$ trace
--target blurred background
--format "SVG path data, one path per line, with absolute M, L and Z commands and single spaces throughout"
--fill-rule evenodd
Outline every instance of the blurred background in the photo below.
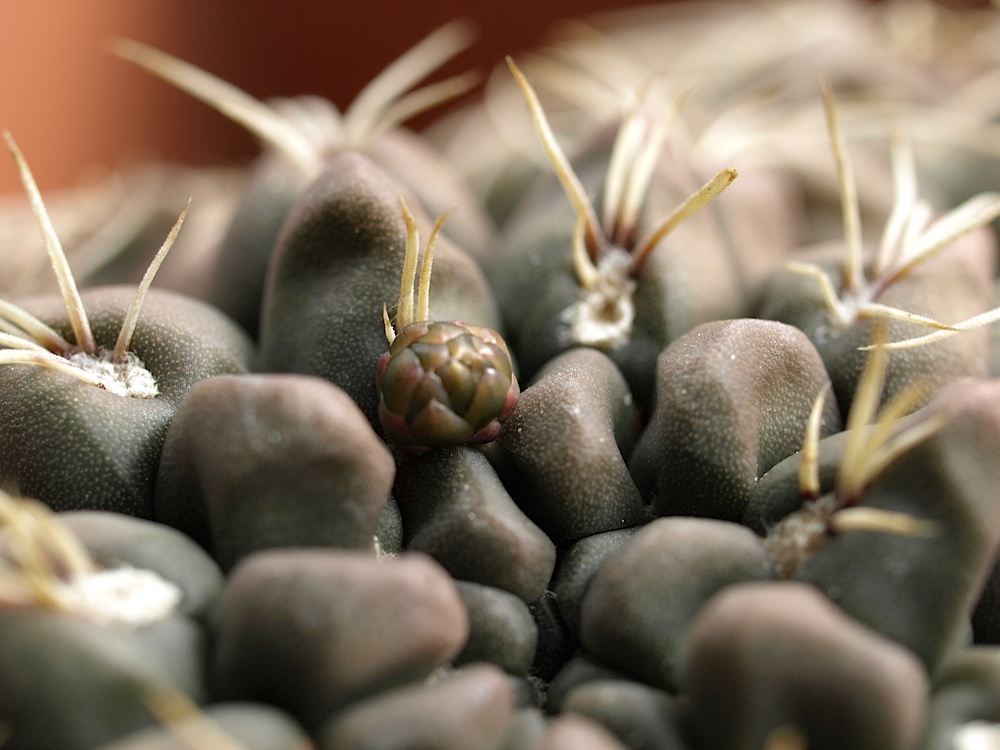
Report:
M 11 131 L 29 162 L 43 192 L 73 186 L 116 169 L 154 159 L 177 160 L 193 165 L 237 163 L 259 152 L 255 140 L 240 127 L 194 99 L 108 52 L 109 39 L 123 36 L 157 47 L 215 74 L 259 98 L 313 94 L 326 96 L 343 109 L 366 83 L 386 65 L 438 26 L 459 16 L 471 19 L 478 31 L 477 42 L 441 71 L 441 77 L 475 67 L 486 73 L 504 57 L 542 44 L 556 21 L 625 6 L 614 0 L 506 0 L 494 3 L 466 3 L 459 0 L 342 2 L 315 0 L 173 0 L 0 0 L 0 128 Z M 22 191 L 11 161 L 0 157 L 0 194 Z M 427 124 L 428 116 L 413 125 Z

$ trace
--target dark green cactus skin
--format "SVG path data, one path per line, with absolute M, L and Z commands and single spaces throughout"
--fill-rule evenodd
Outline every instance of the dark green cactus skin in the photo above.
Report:
M 213 621 L 215 648 L 209 669 L 220 700 L 270 703 L 288 710 L 314 737 L 337 710 L 381 692 L 423 679 L 458 656 L 469 635 L 468 616 L 453 582 L 444 569 L 425 555 L 411 554 L 384 561 L 362 552 L 324 548 L 264 550 L 245 559 L 230 573 L 228 585 L 220 598 Z
M 397 476 L 397 491 L 405 535 L 405 549 L 430 555 L 457 580 L 474 582 L 506 590 L 529 604 L 542 595 L 554 569 L 557 551 L 552 541 L 514 502 L 490 463 L 478 449 L 467 445 L 451 448 L 433 449 L 402 463 Z
M 666 348 L 658 360 L 656 409 L 629 461 L 629 467 L 642 494 L 651 500 L 655 515 L 695 515 L 741 522 L 759 478 L 781 460 L 800 450 L 810 412 L 815 396 L 829 388 L 829 378 L 816 349 L 802 333 L 794 327 L 772 321 L 745 319 L 706 323 L 693 329 Z M 821 432 L 826 435 L 839 431 L 842 425 L 835 398 L 826 397 Z
M 243 327 L 254 340 L 259 334 L 261 306 L 270 259 L 284 219 L 295 200 L 308 185 L 308 181 L 297 168 L 274 154 L 267 154 L 258 160 L 220 246 L 206 298 Z
M 405 327 L 378 361 L 379 418 L 386 435 L 397 444 L 429 447 L 491 442 L 499 435 L 502 423 L 517 403 L 519 389 L 505 344 L 495 332 L 482 327 L 440 322 L 420 321 Z
M 365 94 L 353 128 L 348 111 L 301 123 L 318 144 L 281 153 L 281 128 L 275 129 L 226 227 L 206 221 L 215 244 L 185 269 L 218 262 L 195 288 L 235 323 L 153 291 L 132 347 L 158 378 L 162 395 L 147 401 L 125 399 L 43 367 L 0 365 L 0 489 L 38 497 L 58 510 L 100 567 L 125 563 L 160 573 L 184 591 L 170 620 L 127 635 L 7 592 L 6 564 L 18 564 L 18 519 L 0 517 L 0 750 L 227 744 L 187 735 L 144 699 L 150 686 L 174 686 L 210 710 L 187 725 L 212 731 L 216 711 L 276 711 L 292 732 L 232 731 L 234 743 L 319 747 L 390 745 L 502 748 L 648 747 L 700 750 L 971 750 L 957 733 L 982 720 L 1000 737 L 1000 650 L 972 653 L 969 636 L 1000 644 L 1000 378 L 1000 325 L 917 350 L 890 353 L 882 392 L 866 374 L 875 323 L 833 303 L 803 261 L 845 285 L 843 244 L 853 244 L 854 191 L 863 229 L 900 226 L 903 250 L 934 246 L 922 235 L 923 201 L 905 218 L 910 191 L 905 139 L 914 135 L 921 168 L 948 161 L 956 112 L 936 105 L 979 98 L 988 49 L 915 60 L 899 12 L 835 7 L 853 46 L 842 60 L 816 49 L 791 0 L 763 23 L 744 23 L 736 2 L 709 16 L 681 9 L 700 30 L 645 28 L 570 26 L 525 65 L 554 114 L 552 135 L 530 96 L 532 119 L 556 168 L 540 168 L 540 151 L 494 77 L 473 110 L 502 139 L 480 142 L 466 122 L 445 123 L 437 138 L 452 164 L 389 116 L 437 96 L 371 97 L 424 69 L 410 58 Z M 982 229 L 858 304 L 879 303 L 951 323 L 976 315 L 998 302 L 996 242 Z M 132 293 L 124 288 L 83 293 L 98 341 L 109 348 Z M 862 139 L 856 192 L 838 136 L 832 88 L 849 96 L 850 135 L 898 126 L 898 137 Z M 962 111 L 979 163 L 963 162 L 963 185 L 989 179 L 990 112 Z M 144 243 L 134 240 L 87 283 L 135 276 Z M 810 95 L 822 66 L 839 186 Z M 878 409 L 920 379 L 930 385 L 917 413 Z M 938 44 L 966 21 L 947 9 L 915 41 Z M 61 299 L 25 305 L 72 340 Z M 733 189 L 707 205 L 694 189 L 721 166 Z M 491 193 L 474 194 L 455 178 L 454 165 L 479 184 L 493 172 Z M 886 326 L 890 342 L 928 331 L 898 319 Z M 969 205 L 966 218 L 1000 213 L 995 194 Z M 583 144 L 568 169 L 553 142 Z M 801 245 L 838 236 L 833 254 Z M 677 74 L 699 80 L 689 96 Z M 675 67 L 641 42 L 664 47 Z
M 5 688 L 0 694 L 0 711 L 12 730 L 3 746 L 31 750 L 37 748 L 102 747 L 126 733 L 159 724 L 144 697 L 150 689 L 179 688 L 199 702 L 208 699 L 202 662 L 208 647 L 205 621 L 224 587 L 221 571 L 202 549 L 188 537 L 162 525 L 112 512 L 86 511 L 60 514 L 68 529 L 82 542 L 99 569 L 113 569 L 127 566 L 155 572 L 184 592 L 178 607 L 163 620 L 135 629 L 101 624 L 40 607 L 26 608 L 0 607 L 0 662 Z
M 634 527 L 593 534 L 568 545 L 562 552 L 550 585 L 559 612 L 567 629 L 575 641 L 579 643 L 580 629 L 580 616 L 583 599 L 594 577 L 603 565 L 606 559 L 627 543 L 643 526 Z
M 513 594 L 495 587 L 467 581 L 456 581 L 458 590 L 469 615 L 470 623 L 470 638 L 455 662 L 457 666 L 479 662 L 487 662 L 500 666 L 510 675 L 527 676 L 537 648 L 538 629 L 526 603 Z
M 362 156 L 344 154 L 310 186 L 289 213 L 276 249 L 263 301 L 257 370 L 268 372 L 293 372 L 324 377 L 345 390 L 364 410 L 373 424 L 377 423 L 377 395 L 372 365 L 385 349 L 385 335 L 381 317 L 383 304 L 398 294 L 398 270 L 402 265 L 405 231 L 398 217 L 398 191 L 391 178 Z
M 284 221 L 293 204 L 305 191 L 311 182 L 301 171 L 277 155 L 269 153 L 259 159 L 220 248 L 207 297 L 209 301 L 242 325 L 254 339 L 259 335 L 261 308 L 268 268 Z M 493 239 L 494 227 L 468 190 L 439 154 L 417 136 L 400 129 L 385 135 L 365 150 L 365 154 L 397 179 L 435 216 L 452 209 L 455 213 L 442 231 L 475 257 L 482 258 Z M 427 180 L 428 173 L 436 177 Z
M 399 296 L 399 271 L 402 267 L 407 236 L 398 200 L 409 193 L 370 159 L 352 152 L 337 157 L 296 203 L 285 222 L 270 272 L 263 305 L 258 370 L 269 372 L 293 372 L 324 377 L 347 392 L 364 411 L 373 425 L 379 428 L 375 364 L 386 348 L 382 306 Z M 431 310 L 436 318 L 471 320 L 496 329 L 501 325 L 493 298 L 475 262 L 444 237 L 440 237 L 435 255 L 435 282 L 431 291 Z M 419 224 L 430 225 L 416 203 L 408 198 Z
M 314 377 L 290 375 L 244 375 L 207 378 L 196 385 L 181 404 L 166 436 L 154 498 L 156 519 L 183 531 L 207 548 L 226 571 L 246 555 L 262 548 L 316 546 L 369 549 L 392 484 L 395 466 L 391 453 L 350 398 L 327 381 Z
M 640 525 L 648 520 L 648 512 L 627 469 L 621 448 L 630 449 L 638 423 L 635 407 L 621 372 L 609 357 L 591 348 L 570 349 L 546 365 L 532 384 L 524 390 L 498 441 L 502 469 L 501 475 L 513 498 L 529 517 L 559 544 L 597 533 Z
M 382 167 L 412 193 L 431 216 L 438 216 L 446 212 L 452 212 L 441 232 L 479 262 L 485 261 L 492 249 L 496 227 L 480 202 L 446 159 L 425 139 L 406 128 L 397 128 L 385 134 L 366 149 L 365 154 Z
M 975 722 L 994 724 L 1000 711 L 999 691 L 1000 683 L 1000 650 L 993 646 L 980 646 L 966 649 L 948 660 L 935 677 L 923 747 L 929 750 L 948 750 L 955 747 L 956 732 L 965 725 Z
M 791 742 L 820 750 L 882 750 L 920 747 L 929 678 L 917 659 L 906 649 L 858 624 L 811 586 L 785 581 L 755 581 L 727 586 L 708 601 L 691 625 L 682 658 L 681 679 L 689 703 L 695 740 L 701 748 L 763 748 L 783 732 L 791 733 Z
M 872 531 L 849 531 L 832 537 L 805 562 L 797 577 L 820 588 L 851 616 L 914 651 L 932 673 L 968 632 L 969 616 L 994 565 L 1000 542 L 1000 508 L 995 501 L 998 478 L 997 450 L 1000 445 L 1000 413 L 997 408 L 998 383 L 964 381 L 941 392 L 931 405 L 901 422 L 899 430 L 936 414 L 950 414 L 950 420 L 940 431 L 908 450 L 875 479 L 858 504 L 906 514 L 937 523 L 936 533 L 919 537 Z
M 202 302 L 177 294 L 152 289 L 146 298 L 131 348 L 157 380 L 160 395 L 150 400 L 121 397 L 61 373 L 33 365 L 6 365 L 0 369 L 0 486 L 43 501 L 58 510 L 112 510 L 146 518 L 151 517 L 154 485 L 166 430 L 181 399 L 197 381 L 214 374 L 238 374 L 248 371 L 251 342 L 233 322 Z M 94 289 L 82 295 L 98 344 L 111 349 L 135 290 L 124 286 Z M 24 307 L 61 332 L 72 338 L 63 300 L 57 296 L 24 302 Z
M 802 508 L 804 501 L 799 485 L 799 471 L 802 457 L 800 452 L 796 452 L 769 469 L 756 483 L 741 522 L 763 536 L 781 519 Z M 824 495 L 833 491 L 838 468 L 843 455 L 845 442 L 849 435 L 848 431 L 840 431 L 819 440 L 817 461 L 820 483 L 820 493 Z
M 715 593 L 736 583 L 771 579 L 772 570 L 759 537 L 741 525 L 717 520 L 676 516 L 654 520 L 641 528 L 629 542 L 611 555 L 594 576 L 581 605 L 580 638 L 588 653 L 644 683 L 672 692 L 679 691 L 678 672 L 688 628 L 699 612 Z M 663 596 L 655 598 L 642 595 L 651 589 L 661 591 Z
M 156 719 L 142 699 L 144 689 L 167 686 L 168 679 L 149 656 L 148 648 L 116 631 L 60 614 L 38 609 L 6 608 L 0 611 L 0 669 L 3 673 L 5 688 L 0 696 L 0 709 L 14 731 L 5 740 L 6 747 L 16 750 L 29 750 L 46 747 L 99 747 L 127 733 L 156 724 Z

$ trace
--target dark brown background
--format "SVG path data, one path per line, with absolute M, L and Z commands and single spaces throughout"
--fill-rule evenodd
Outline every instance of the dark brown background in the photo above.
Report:
M 489 2 L 382 0 L 340 2 L 319 0 L 0 0 L 0 129 L 10 129 L 27 156 L 43 191 L 77 185 L 86 175 L 150 159 L 173 159 L 196 165 L 228 163 L 254 155 L 258 147 L 250 135 L 209 108 L 107 52 L 108 40 L 116 35 L 134 38 L 190 61 L 261 98 L 311 93 L 325 96 L 343 108 L 385 65 L 441 24 L 460 16 L 471 19 L 479 29 L 478 42 L 443 71 L 451 74 L 477 67 L 485 73 L 509 55 L 540 45 L 558 20 L 641 5 L 658 4 L 649 0 L 493 0 Z M 0 194 L 21 191 L 12 163 L 0 153 Z M 937 0 L 945 6 L 986 7 L 991 0 Z
M 261 98 L 309 93 L 325 95 L 343 108 L 369 79 L 394 58 L 439 25 L 458 16 L 472 18 L 479 30 L 478 42 L 445 70 L 454 73 L 475 66 L 486 72 L 505 56 L 540 44 L 556 20 L 624 6 L 613 0 L 505 0 L 501 2 L 374 0 L 367 2 L 331 2 L 294 0 L 5 0 L 0 3 L 0 129 L 10 130 L 25 153 L 43 191 L 72 186 L 96 170 L 126 166 L 131 161 L 157 158 L 181 160 L 193 164 L 219 164 L 249 157 L 258 150 L 254 140 L 241 129 L 207 107 L 107 52 L 107 40 L 116 35 L 134 38 L 188 60 Z M 0 193 L 21 191 L 12 163 L 0 153 Z

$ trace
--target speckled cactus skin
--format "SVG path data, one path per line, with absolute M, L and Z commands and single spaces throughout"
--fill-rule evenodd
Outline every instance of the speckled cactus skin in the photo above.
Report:
M 693 329 L 664 350 L 657 362 L 657 406 L 629 462 L 631 472 L 657 515 L 694 515 L 740 522 L 759 480 L 772 466 L 800 449 L 809 412 L 816 395 L 830 388 L 829 378 L 818 352 L 800 330 L 774 321 L 745 319 L 707 323 Z M 826 399 L 821 434 L 828 435 L 843 429 L 836 398 Z
M 407 232 L 399 212 L 399 197 L 407 192 L 379 167 L 364 156 L 343 153 L 295 204 L 282 230 L 264 298 L 261 337 L 257 370 L 276 372 L 296 372 L 324 377 L 345 390 L 364 410 L 374 426 L 379 422 L 375 364 L 387 347 L 381 313 L 385 303 L 397 297 Z M 430 307 L 435 317 L 442 320 L 462 319 L 495 328 L 501 326 L 492 296 L 475 262 L 442 236 L 437 255 Z M 420 212 L 418 221 L 427 221 Z
M 853 617 L 917 653 L 932 673 L 943 663 L 950 651 L 968 635 L 969 617 L 1000 549 L 1000 516 L 996 502 L 996 462 L 990 461 L 1000 440 L 1000 414 L 997 410 L 996 380 L 949 386 L 924 411 L 909 418 L 913 422 L 947 412 L 952 417 L 941 431 L 911 449 L 874 481 L 862 500 L 865 506 L 899 511 L 938 522 L 937 533 L 924 538 L 861 531 L 844 533 L 830 540 L 802 569 L 798 577 L 817 586 Z
M 256 339 L 260 332 L 261 303 L 271 257 L 283 223 L 291 207 L 313 181 L 276 154 L 266 154 L 258 160 L 253 178 L 248 185 L 219 249 L 206 299 L 239 323 Z M 435 214 L 454 209 L 455 215 L 444 232 L 476 258 L 483 258 L 492 244 L 494 229 L 489 219 L 440 155 L 416 135 L 400 130 L 385 135 L 365 151 L 365 155 L 378 164 L 418 197 L 429 213 Z M 437 179 L 428 182 L 423 176 L 429 172 L 437 175 Z
M 153 289 L 148 295 L 131 348 L 156 378 L 161 395 L 149 400 L 121 397 L 57 372 L 32 365 L 11 365 L 0 368 L 0 431 L 0 483 L 6 488 L 41 499 L 58 510 L 111 510 L 147 518 L 152 517 L 152 496 L 160 454 L 168 425 L 182 398 L 195 383 L 209 375 L 246 373 L 252 349 L 248 338 L 234 323 L 209 306 L 192 298 Z M 82 294 L 98 344 L 112 347 L 135 289 L 111 286 Z M 62 298 L 51 297 L 25 301 L 24 306 L 64 334 L 71 335 Z
M 498 441 L 503 478 L 520 507 L 554 539 L 563 542 L 606 531 L 634 526 L 648 520 L 647 510 L 628 470 L 620 446 L 628 450 L 633 443 L 636 420 L 635 406 L 623 376 L 609 356 L 588 348 L 575 348 L 553 359 L 524 390 Z

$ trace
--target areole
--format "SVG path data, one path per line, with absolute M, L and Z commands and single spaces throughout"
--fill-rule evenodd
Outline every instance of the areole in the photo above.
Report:
M 51 327 L 14 304 L 0 300 L 0 354 L 0 364 L 31 364 L 48 367 L 120 396 L 134 398 L 155 398 L 159 393 L 155 379 L 136 355 L 129 350 L 144 299 L 159 268 L 177 237 L 188 211 L 190 199 L 142 278 L 132 303 L 123 321 L 114 347 L 110 350 L 97 344 L 92 333 L 88 317 L 61 244 L 56 234 L 28 165 L 10 133 L 4 131 L 4 137 L 20 172 L 21 179 L 42 233 L 74 333 L 75 343 L 71 343 Z
M 603 199 L 603 216 L 599 219 L 583 186 L 557 141 L 534 89 L 509 56 L 507 63 L 527 103 L 537 132 L 557 176 L 576 213 L 576 221 L 572 241 L 573 264 L 581 289 L 580 299 L 564 310 L 562 318 L 569 326 L 573 343 L 607 350 L 621 346 L 631 338 L 635 313 L 632 297 L 639 276 L 650 254 L 663 238 L 684 221 L 700 211 L 736 179 L 738 172 L 732 168 L 724 169 L 678 206 L 642 239 L 635 236 L 636 224 L 670 125 L 679 111 L 683 98 L 652 122 L 643 110 L 641 97 L 619 127 L 609 161 Z

